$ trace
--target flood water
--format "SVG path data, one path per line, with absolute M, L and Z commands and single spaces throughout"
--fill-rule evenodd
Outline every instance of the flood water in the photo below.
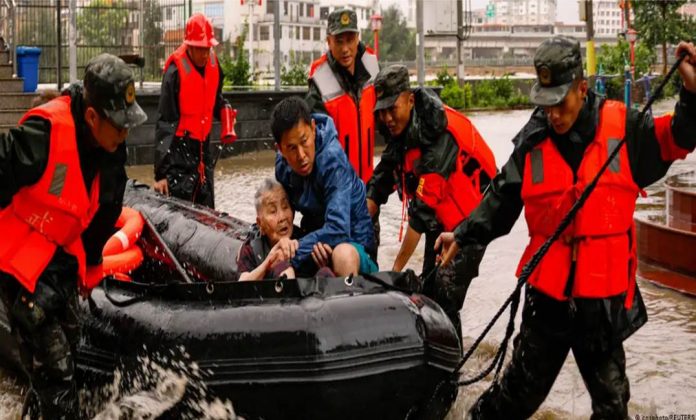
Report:
M 629 409 L 632 418 L 650 415 L 666 416 L 682 414 L 696 416 L 696 299 L 638 280 L 649 314 L 649 322 L 625 342 L 627 369 L 631 390 Z M 510 234 L 493 242 L 489 247 L 480 268 L 480 276 L 472 282 L 462 313 L 465 346 L 473 342 L 514 288 L 516 280 L 514 273 L 520 256 L 527 242 L 527 228 L 521 217 Z M 273 176 L 273 152 L 263 152 L 224 160 L 217 165 L 215 183 L 217 209 L 248 221 L 254 221 L 253 195 L 262 178 Z M 568 358 L 548 397 L 534 418 L 546 419 L 588 418 L 591 413 L 590 399 L 571 354 Z M 530 110 L 473 114 L 469 116 L 492 148 L 499 167 L 506 161 L 513 148 L 511 140 L 528 119 Z M 389 269 L 399 248 L 398 238 L 401 215 L 401 204 L 395 193 L 382 209 L 381 218 L 382 229 L 378 263 L 382 270 Z M 504 315 L 463 370 L 464 377 L 472 377 L 488 364 L 503 336 L 507 316 Z M 0 370 L 0 418 L 16 417 L 20 399 L 21 385 Z M 490 379 L 462 389 L 448 419 L 462 419 L 470 406 L 490 383 Z M 129 175 L 145 182 L 152 182 L 152 166 L 129 167 Z M 673 165 L 670 175 L 696 169 L 696 157 L 692 153 L 686 161 Z M 419 272 L 422 263 L 423 245 L 422 240 L 420 246 L 407 266 Z M 659 105 L 658 109 L 669 110 L 672 103 Z M 658 184 L 648 192 L 657 193 L 660 189 Z M 649 204 L 650 198 L 642 200 Z

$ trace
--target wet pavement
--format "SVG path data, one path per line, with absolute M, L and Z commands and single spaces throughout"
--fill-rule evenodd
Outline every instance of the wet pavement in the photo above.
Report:
M 652 415 L 667 416 L 677 414 L 696 415 L 696 401 L 693 397 L 696 386 L 696 300 L 641 280 L 640 285 L 649 315 L 649 322 L 625 343 L 628 375 L 631 387 L 630 417 Z M 480 268 L 480 276 L 472 282 L 462 314 L 465 345 L 472 343 L 515 287 L 514 273 L 520 256 L 527 242 L 526 224 L 521 216 L 509 235 L 495 241 L 489 246 Z M 263 177 L 273 177 L 273 152 L 264 152 L 220 161 L 216 170 L 215 189 L 218 209 L 248 221 L 255 220 L 253 194 Z M 590 399 L 571 354 L 566 362 L 548 397 L 534 418 L 545 419 L 588 418 L 591 413 Z M 472 120 L 491 147 L 497 159 L 498 166 L 504 164 L 513 148 L 511 139 L 529 118 L 530 111 L 470 114 Z M 382 209 L 381 219 L 382 230 L 378 264 L 382 270 L 390 269 L 399 248 L 398 236 L 401 217 L 401 205 L 395 193 Z M 506 318 L 505 314 L 463 370 L 464 377 L 471 377 L 488 364 L 503 336 Z M 0 370 L 0 418 L 8 418 L 18 410 L 20 385 Z M 485 381 L 463 389 L 448 419 L 463 418 L 468 408 L 491 382 Z M 152 166 L 128 168 L 129 175 L 145 182 L 152 182 Z M 674 165 L 669 174 L 686 172 L 696 167 L 696 157 L 692 154 L 685 161 Z M 422 242 L 407 266 L 419 272 L 422 262 L 423 246 Z M 662 188 L 658 185 L 650 189 L 649 193 L 656 193 Z M 661 104 L 658 109 L 670 110 L 669 104 Z M 653 199 L 640 199 L 649 206 Z

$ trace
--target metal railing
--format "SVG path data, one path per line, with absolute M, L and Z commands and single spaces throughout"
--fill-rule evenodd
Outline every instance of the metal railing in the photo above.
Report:
M 68 80 L 68 66 L 70 21 L 74 14 L 76 34 L 74 46 L 76 50 L 77 77 L 81 78 L 87 62 L 93 57 L 103 52 L 108 52 L 116 55 L 137 54 L 145 58 L 144 74 L 145 80 L 160 80 L 165 59 L 182 43 L 185 21 L 189 14 L 191 7 L 188 0 L 74 0 L 75 8 L 68 7 L 71 0 L 0 0 L 0 35 L 4 36 L 13 51 L 13 61 L 16 67 L 16 46 L 40 47 L 42 51 L 39 62 L 39 83 L 52 83 L 58 80 Z M 60 70 L 57 66 L 57 54 L 60 54 Z

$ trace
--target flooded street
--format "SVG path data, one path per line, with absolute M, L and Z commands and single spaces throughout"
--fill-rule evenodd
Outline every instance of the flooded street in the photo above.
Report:
M 696 402 L 693 391 L 696 387 L 696 300 L 666 289 L 659 288 L 645 281 L 638 281 L 650 316 L 648 323 L 624 343 L 631 390 L 630 414 L 633 419 L 640 415 L 696 415 Z M 480 276 L 472 282 L 462 313 L 462 322 L 466 346 L 474 340 L 513 290 L 516 280 L 514 273 L 520 256 L 527 242 L 526 224 L 521 216 L 509 235 L 495 241 L 490 245 L 480 268 Z M 217 209 L 251 222 L 255 219 L 253 195 L 263 177 L 273 177 L 274 153 L 268 151 L 219 161 L 215 182 Z M 547 419 L 588 418 L 591 413 L 590 399 L 571 354 L 567 360 L 547 399 L 534 418 Z M 505 163 L 513 148 L 511 140 L 528 119 L 530 110 L 472 114 L 471 119 L 492 148 L 499 167 Z M 381 270 L 389 270 L 399 248 L 398 240 L 402 206 L 394 193 L 381 213 L 381 243 L 378 262 Z M 471 377 L 487 366 L 503 336 L 507 315 L 503 315 L 472 359 L 464 368 L 464 377 Z M 0 419 L 16 417 L 20 402 L 20 386 L 4 372 L 0 370 Z M 462 389 L 449 419 L 462 419 L 470 406 L 489 384 L 489 380 Z M 130 176 L 146 183 L 152 183 L 152 165 L 127 168 Z M 696 156 L 692 153 L 686 161 L 673 166 L 670 174 L 696 169 Z M 423 246 L 422 242 L 407 267 L 419 272 L 422 262 Z M 659 110 L 669 110 L 673 102 L 659 105 Z M 659 190 L 659 185 L 648 192 L 653 193 Z

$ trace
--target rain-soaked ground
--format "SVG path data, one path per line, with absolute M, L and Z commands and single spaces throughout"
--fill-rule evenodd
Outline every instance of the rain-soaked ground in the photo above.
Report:
M 631 386 L 631 400 L 629 410 L 632 418 L 650 415 L 665 416 L 684 414 L 693 419 L 696 414 L 696 400 L 693 393 L 696 388 L 696 300 L 640 280 L 640 285 L 649 315 L 649 322 L 625 342 L 628 375 Z M 521 217 L 509 235 L 492 242 L 480 267 L 480 275 L 471 285 L 462 314 L 465 346 L 476 338 L 515 287 L 514 271 L 527 240 L 526 225 Z M 273 152 L 264 152 L 220 161 L 216 174 L 216 188 L 217 208 L 245 220 L 254 221 L 253 194 L 262 178 L 273 176 Z M 567 360 L 548 397 L 534 418 L 546 419 L 588 418 L 591 413 L 590 399 L 571 354 Z M 529 110 L 472 114 L 471 118 L 493 150 L 500 166 L 506 161 L 512 149 L 511 139 L 529 118 Z M 381 219 L 382 230 L 379 263 L 381 269 L 389 269 L 399 247 L 398 239 L 401 205 L 394 194 L 382 210 Z M 464 368 L 464 376 L 470 377 L 486 365 L 495 352 L 504 332 L 505 315 Z M 20 401 L 21 384 L 0 370 L 0 419 L 16 417 Z M 453 419 L 463 418 L 469 407 L 490 383 L 490 379 L 475 385 L 463 388 L 448 418 Z M 177 391 L 182 385 L 174 375 L 168 382 L 171 389 L 156 389 L 137 404 L 148 406 L 146 401 L 176 399 Z M 129 175 L 145 182 L 152 182 L 152 166 L 129 167 Z M 696 157 L 692 153 L 686 161 L 673 165 L 670 175 L 696 169 Z M 221 403 L 212 405 L 203 410 L 209 418 L 224 417 L 230 408 Z M 422 262 L 423 243 L 407 266 L 418 271 Z M 115 413 L 108 412 L 112 405 L 98 417 L 104 419 L 119 418 Z M 114 400 L 119 404 L 134 403 L 124 396 L 115 396 Z M 658 105 L 659 110 L 669 110 L 673 102 Z M 657 193 L 660 189 L 658 184 L 649 193 Z M 157 412 L 157 405 L 150 405 Z

